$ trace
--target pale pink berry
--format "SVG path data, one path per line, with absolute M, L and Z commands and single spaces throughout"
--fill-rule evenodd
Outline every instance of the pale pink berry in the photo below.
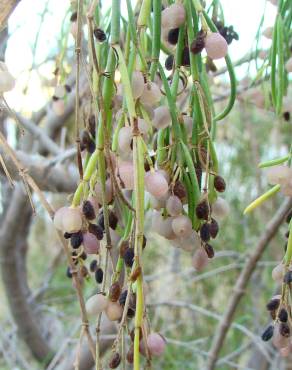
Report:
M 183 115 L 183 120 L 186 132 L 188 136 L 191 136 L 192 135 L 193 119 L 193 118 L 187 115 Z
M 14 77 L 10 74 L 6 65 L 4 62 L 0 62 L 0 93 L 2 93 L 10 91 L 15 87 L 15 81 Z
M 59 100 L 54 100 L 52 103 L 52 108 L 54 112 L 57 116 L 62 116 L 65 112 L 65 103 L 63 99 L 57 99 Z
M 152 333 L 148 335 L 147 340 L 147 346 L 151 355 L 154 356 L 161 356 L 165 350 L 166 345 L 166 341 L 165 340 L 160 334 L 156 333 Z
M 107 307 L 109 302 L 107 298 L 107 297 L 102 294 L 96 294 L 92 296 L 86 301 L 86 311 L 89 316 L 96 316 L 102 312 L 106 310 Z
M 197 233 L 193 230 L 191 234 L 188 238 L 180 238 L 179 241 L 179 247 L 184 250 L 188 252 L 191 252 L 200 247 L 201 241 Z
M 81 212 L 79 208 L 73 208 L 69 207 L 71 208 L 66 208 L 66 209 L 63 214 L 63 231 L 66 232 L 70 233 L 74 233 L 80 230 L 82 226 L 82 217 Z
M 288 73 L 292 72 L 292 57 L 290 57 L 287 62 L 286 61 L 285 67 Z
M 280 262 L 272 271 L 272 279 L 277 282 L 280 283 L 282 283 L 283 278 L 284 274 L 284 265 L 281 263 Z
M 162 174 L 157 172 L 151 173 L 153 172 L 147 172 L 145 176 L 145 188 L 149 193 L 155 197 L 160 198 L 164 196 L 167 193 L 168 189 L 168 184 L 166 180 Z
M 159 199 L 151 195 L 149 197 L 150 204 L 152 209 L 159 210 L 160 210 L 160 209 L 165 207 L 166 203 L 165 199 L 161 198 L 159 198 Z
M 279 165 L 271 167 L 267 170 L 267 178 L 269 183 L 274 185 L 277 184 L 285 185 L 289 180 L 290 179 L 292 179 L 292 169 L 286 166 L 282 165 Z
M 154 117 L 152 121 L 153 126 L 158 129 L 162 129 L 167 127 L 171 125 L 171 116 L 169 110 L 170 109 L 166 106 L 160 106 L 154 110 Z
M 144 135 L 144 138 L 147 134 L 149 129 L 149 127 L 147 123 L 144 119 L 138 118 L 138 126 L 139 130 L 143 137 Z
M 131 145 L 133 136 L 132 135 L 132 128 L 128 126 L 125 126 L 120 129 L 118 136 L 118 142 L 119 150 L 122 152 L 130 152 L 131 150 Z
M 66 90 L 64 86 L 62 85 L 58 85 L 57 87 L 56 85 L 54 92 L 54 96 L 60 99 L 64 98 L 65 94 L 66 94 Z
M 291 197 L 292 195 L 292 181 L 289 182 L 291 183 L 288 183 L 284 184 L 281 188 L 281 192 L 286 196 Z
M 149 82 L 144 85 L 144 87 L 143 92 L 140 98 L 140 102 L 147 105 L 152 106 L 158 103 L 160 100 L 162 96 L 162 95 L 158 86 L 153 82 Z
M 177 236 L 181 238 L 185 238 L 190 236 L 192 232 L 192 225 L 191 221 L 188 216 L 182 215 L 181 216 L 175 217 L 172 222 L 172 227 L 174 232 Z
M 223 58 L 227 55 L 228 49 L 228 45 L 226 41 L 223 36 L 220 35 L 220 33 L 209 33 L 206 38 L 205 41 L 205 47 L 207 55 L 212 59 L 216 60 L 217 59 Z
M 113 190 L 112 183 L 110 178 L 109 177 L 106 181 L 105 186 L 105 194 L 106 202 L 109 203 L 112 201 L 113 195 Z M 95 186 L 95 189 L 96 199 L 99 204 L 102 204 L 102 189 L 100 180 L 98 180 Z
M 289 344 L 287 347 L 280 348 L 280 355 L 283 357 L 287 357 L 289 356 L 291 352 L 291 348 Z
M 274 332 L 272 341 L 274 346 L 278 349 L 284 348 L 288 346 L 290 338 L 289 337 L 285 337 L 281 335 L 280 331 L 280 327 L 279 323 L 275 323 L 274 330 Z
M 77 21 L 73 21 L 75 22 L 71 22 L 70 28 L 70 32 L 75 39 L 77 36 L 78 28 Z
M 166 209 L 169 215 L 172 216 L 178 216 L 182 211 L 182 203 L 180 199 L 177 196 L 173 195 L 169 197 L 166 203 Z
M 61 207 L 55 212 L 54 217 L 54 221 L 53 219 L 54 225 L 58 230 L 63 231 L 64 228 L 63 223 L 63 219 L 66 212 L 68 208 L 69 207 Z
M 143 92 L 144 88 L 144 83 L 145 85 L 143 73 L 139 71 L 134 71 L 132 77 L 132 82 L 131 82 L 133 98 L 136 99 L 140 98 Z
M 98 214 L 99 208 L 99 203 L 97 197 L 93 196 L 89 196 L 88 199 L 88 200 L 92 205 L 96 214 Z
M 161 18 L 161 23 L 163 28 L 172 29 L 178 28 L 179 27 L 185 23 L 186 19 L 186 12 L 184 7 L 183 4 L 180 4 L 176 3 L 166 8 L 162 11 Z
M 208 256 L 204 248 L 201 247 L 197 249 L 192 258 L 192 265 L 195 269 L 196 271 L 200 271 L 204 269 L 207 265 L 209 261 Z
M 273 27 L 268 27 L 263 31 L 262 35 L 268 39 L 272 39 L 273 37 Z
M 116 321 L 120 319 L 121 319 L 123 313 L 123 309 L 121 305 L 117 302 L 112 302 L 110 300 L 105 310 L 106 315 L 109 320 L 112 321 Z
M 223 219 L 228 216 L 228 215 L 230 212 L 230 208 L 228 202 L 224 199 L 220 197 L 219 196 L 212 206 L 212 217 L 213 215 L 215 219 Z
M 258 56 L 261 60 L 265 60 L 268 56 L 268 54 L 267 50 L 260 50 L 258 54 Z
M 277 6 L 278 4 L 278 0 L 268 0 L 272 5 Z
M 99 247 L 99 242 L 95 235 L 91 233 L 87 232 L 83 234 L 83 243 L 84 249 L 87 254 L 97 254 L 99 251 L 100 245 Z
M 118 173 L 121 180 L 123 184 L 125 189 L 132 190 L 133 190 L 134 186 L 134 168 L 133 163 L 129 162 L 123 162 L 121 161 L 118 166 Z
M 158 234 L 169 240 L 172 240 L 176 238 L 176 234 L 174 233 L 172 225 L 173 219 L 173 217 L 168 217 L 166 218 L 161 220 L 159 224 L 157 225 L 158 229 Z

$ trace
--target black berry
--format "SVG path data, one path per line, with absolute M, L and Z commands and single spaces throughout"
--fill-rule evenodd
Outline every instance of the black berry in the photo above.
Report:
M 93 206 L 91 202 L 87 200 L 83 202 L 82 207 L 82 211 L 84 215 L 88 220 L 92 220 L 96 218 L 95 211 Z
M 101 29 L 99 28 L 95 28 L 93 32 L 95 37 L 98 41 L 103 42 L 106 40 L 106 36 L 105 32 Z
M 81 231 L 80 231 L 76 233 L 74 233 L 72 234 L 70 240 L 70 241 L 72 248 L 76 249 L 79 248 L 83 241 L 83 235 Z
M 125 251 L 124 256 L 124 261 L 126 266 L 128 267 L 132 267 L 132 266 L 134 262 L 134 252 L 133 248 L 129 248 Z
M 102 284 L 103 278 L 103 270 L 100 268 L 98 268 L 95 272 L 95 278 L 96 282 L 100 284 L 101 282 Z
M 261 337 L 263 341 L 268 341 L 272 338 L 274 331 L 274 327 L 275 326 L 271 325 L 267 327 L 264 332 L 263 332 Z
M 103 231 L 102 227 L 98 224 L 94 224 L 90 223 L 88 227 L 88 231 L 91 233 L 95 235 L 98 240 L 102 240 L 103 238 Z

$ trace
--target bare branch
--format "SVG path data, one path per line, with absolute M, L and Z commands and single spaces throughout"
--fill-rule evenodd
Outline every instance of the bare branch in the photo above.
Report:
M 218 327 L 212 343 L 209 355 L 209 360 L 206 370 L 214 370 L 218 357 L 220 351 L 223 345 L 225 338 L 230 327 L 236 310 L 241 299 L 245 293 L 245 289 L 257 265 L 257 263 L 271 240 L 275 235 L 292 206 L 292 198 L 285 200 L 277 212 L 267 225 L 263 233 L 260 238 L 254 251 L 246 262 L 244 267 L 237 280 L 233 294 L 230 299 L 226 310 Z

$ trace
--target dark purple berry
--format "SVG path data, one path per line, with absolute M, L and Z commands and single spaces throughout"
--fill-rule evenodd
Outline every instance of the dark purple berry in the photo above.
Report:
M 132 266 L 134 262 L 134 252 L 133 248 L 129 248 L 125 251 L 124 256 L 124 261 L 126 266 L 128 267 L 132 267 Z
M 208 220 L 209 216 L 209 206 L 206 200 L 203 201 L 199 203 L 198 204 L 196 208 L 196 214 L 199 219 L 201 219 Z
M 219 226 L 216 220 L 212 218 L 211 223 L 210 221 L 209 228 L 210 234 L 213 239 L 216 238 L 217 235 L 219 230 Z
M 90 223 L 88 227 L 88 232 L 94 234 L 98 240 L 102 240 L 103 238 L 103 230 L 99 224 L 92 224 Z
M 72 234 L 70 240 L 70 241 L 72 248 L 76 249 L 79 248 L 83 241 L 83 235 L 81 231 L 80 231 L 76 233 L 74 233 Z
M 98 41 L 103 42 L 106 40 L 106 36 L 105 32 L 101 29 L 99 28 L 95 28 L 93 32 L 95 37 Z
M 72 233 L 65 232 L 63 236 L 64 236 L 65 239 L 70 239 L 72 235 Z
M 166 59 L 165 62 L 165 66 L 166 70 L 170 71 L 171 70 L 172 70 L 174 62 L 174 57 L 173 55 L 169 55 Z
M 214 177 L 214 185 L 215 189 L 219 192 L 224 192 L 226 188 L 226 184 L 224 179 L 220 176 L 218 175 Z
M 287 271 L 285 275 L 284 274 L 283 282 L 287 284 L 288 284 L 292 283 L 292 271 Z
M 190 66 L 190 61 L 189 48 L 187 46 L 183 48 L 182 54 L 181 65 L 186 67 Z
M 115 282 L 110 286 L 109 293 L 109 299 L 113 302 L 119 301 L 118 300 L 120 296 L 121 290 L 121 288 L 119 282 Z
M 77 19 L 77 12 L 73 12 L 71 15 L 70 20 L 70 22 L 75 22 Z
M 274 331 L 274 327 L 273 325 L 269 325 L 262 334 L 261 338 L 262 338 L 263 341 L 268 341 L 272 338 Z
M 114 369 L 118 367 L 121 361 L 121 357 L 119 353 L 115 352 L 112 356 L 109 362 L 109 367 L 110 369 Z
M 278 317 L 280 321 L 285 323 L 286 322 L 288 321 L 288 313 L 286 309 L 285 308 L 281 308 L 281 309 L 278 314 Z
M 200 232 L 200 236 L 203 242 L 208 242 L 210 239 L 210 235 L 209 224 L 207 223 L 203 223 L 205 224 L 201 225 Z
M 88 220 L 92 220 L 96 218 L 95 211 L 93 206 L 91 202 L 87 200 L 83 202 L 82 207 L 82 211 L 84 215 Z
M 280 325 L 279 329 L 279 333 L 284 337 L 290 337 L 290 328 L 288 324 L 286 323 L 281 322 Z
M 168 34 L 168 37 L 167 38 L 169 43 L 173 45 L 177 44 L 178 40 L 179 32 L 179 28 L 174 28 L 176 29 L 171 29 Z
M 68 266 L 66 271 L 66 275 L 68 278 L 72 278 L 72 274 L 70 266 Z
M 206 34 L 202 31 L 200 31 L 197 35 L 196 39 L 192 42 L 190 46 L 190 50 L 193 54 L 197 54 L 201 52 L 204 49 L 205 45 L 205 38 Z
M 97 268 L 97 260 L 93 260 L 93 262 L 92 260 L 89 266 L 89 268 L 91 272 L 95 272 Z
M 276 298 L 273 298 L 275 299 L 271 299 L 267 304 L 266 307 L 268 311 L 273 311 L 277 309 L 278 309 L 280 303 L 280 299 Z
M 115 213 L 111 211 L 109 214 L 109 225 L 111 229 L 115 230 L 117 226 L 118 222 L 118 218 Z
M 177 180 L 173 188 L 173 194 L 177 196 L 180 200 L 183 200 L 187 195 L 187 193 L 185 187 L 181 181 Z
M 204 248 L 208 256 L 209 259 L 210 257 L 210 259 L 214 257 L 215 254 L 214 249 L 210 244 L 206 244 L 205 243 Z
M 100 268 L 98 268 L 95 272 L 95 279 L 97 283 L 101 284 L 103 280 L 103 270 Z

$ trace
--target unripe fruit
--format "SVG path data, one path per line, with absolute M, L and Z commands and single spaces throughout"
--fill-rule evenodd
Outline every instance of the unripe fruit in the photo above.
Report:
M 14 77 L 10 74 L 6 65 L 4 62 L 0 62 L 0 93 L 2 93 L 10 91 L 15 87 L 15 81 Z
M 110 178 L 109 177 L 106 181 L 105 186 L 105 194 L 106 202 L 109 203 L 112 201 L 113 195 L 113 190 L 112 183 Z M 102 191 L 101 182 L 99 181 L 98 180 L 95 186 L 96 199 L 100 205 L 101 203 L 102 205 Z
M 168 184 L 165 178 L 161 173 L 157 172 L 152 173 L 148 172 L 145 176 L 145 188 L 149 193 L 155 197 L 160 198 L 164 196 L 168 191 Z
M 121 180 L 125 189 L 132 190 L 133 190 L 134 186 L 134 168 L 133 163 L 129 162 L 120 162 L 118 166 L 118 173 Z
M 120 319 L 121 319 L 123 313 L 123 309 L 121 305 L 117 302 L 109 302 L 105 310 L 106 315 L 110 321 L 116 321 Z
M 96 294 L 92 296 L 86 301 L 86 311 L 88 315 L 92 316 L 96 316 L 102 312 L 107 308 L 109 302 L 107 298 L 107 297 L 102 294 Z
M 54 112 L 57 116 L 62 116 L 64 114 L 65 110 L 65 103 L 63 99 L 57 99 L 59 100 L 54 100 L 52 103 L 52 108 Z
M 132 77 L 132 82 L 131 82 L 133 98 L 136 99 L 140 98 L 143 92 L 145 83 L 144 81 L 144 77 L 141 71 L 134 71 Z
M 194 254 L 192 260 L 192 266 L 198 271 L 200 271 L 204 269 L 207 265 L 209 261 L 208 256 L 206 252 L 203 248 L 199 248 Z
M 209 33 L 206 37 L 205 42 L 205 46 L 206 52 L 208 56 L 209 57 L 214 60 L 218 59 L 223 58 L 227 55 L 228 49 L 228 45 L 226 41 L 223 36 L 220 35 L 220 33 Z
M 286 166 L 282 165 L 278 165 L 272 167 L 267 170 L 267 178 L 269 183 L 274 185 L 277 184 L 285 185 L 292 177 L 292 169 Z
M 64 230 L 63 221 L 65 215 L 67 211 L 68 207 L 61 207 L 55 212 L 54 217 L 54 221 L 53 219 L 54 225 L 58 230 L 62 231 Z
M 292 57 L 290 57 L 287 62 L 286 61 L 285 67 L 288 73 L 292 72 Z
M 158 224 L 157 222 L 156 228 L 158 228 L 157 233 L 165 238 L 169 240 L 171 240 L 175 239 L 176 236 L 173 230 L 172 224 L 173 220 L 173 217 L 169 217 L 165 219 L 161 218 L 160 222 Z
M 197 233 L 193 230 L 191 235 L 187 238 L 179 239 L 179 247 L 188 252 L 192 252 L 193 251 L 197 248 L 200 247 L 201 241 Z
M 65 231 L 69 233 L 75 233 L 81 229 L 82 225 L 82 218 L 80 210 L 77 208 L 69 208 L 67 207 L 63 214 L 63 222 L 62 220 L 63 225 L 63 229 L 64 233 Z
M 273 27 L 268 27 L 263 31 L 262 35 L 268 39 L 272 39 L 273 37 Z
M 120 128 L 120 130 L 118 136 L 118 146 L 120 151 L 123 152 L 129 152 L 131 151 L 132 137 L 132 131 L 131 127 L 127 126 Z
M 191 221 L 188 216 L 182 215 L 181 216 L 175 217 L 172 222 L 172 227 L 174 232 L 177 236 L 181 238 L 185 238 L 190 236 L 192 232 L 192 225 Z
M 153 82 L 149 82 L 145 84 L 144 85 L 144 89 L 142 94 L 140 98 L 140 102 L 147 105 L 152 106 L 159 102 L 162 96 L 162 95 L 158 86 L 158 85 Z
M 57 97 L 59 99 L 63 99 L 65 97 L 66 91 L 65 87 L 63 85 L 59 85 L 55 87 L 54 93 L 54 97 Z
M 143 137 L 145 137 L 147 135 L 149 128 L 147 123 L 144 119 L 138 118 L 138 126 L 139 130 Z
M 163 28 L 172 29 L 174 29 L 180 27 L 185 22 L 186 18 L 186 12 L 184 6 L 181 4 L 175 3 L 168 7 L 163 10 L 161 16 L 161 23 Z
M 152 123 L 154 127 L 158 129 L 162 129 L 167 127 L 171 125 L 171 116 L 169 110 L 170 109 L 166 106 L 160 106 L 154 110 L 154 117 Z
M 288 346 L 289 342 L 289 337 L 281 335 L 281 325 L 278 323 L 276 323 L 274 328 L 273 341 L 273 345 L 278 349 L 280 349 Z
M 272 279 L 277 282 L 280 283 L 281 283 L 284 275 L 284 265 L 281 263 L 280 262 L 272 271 Z
M 95 235 L 91 233 L 87 232 L 83 234 L 83 243 L 84 249 L 87 254 L 97 254 L 99 251 L 99 242 Z
M 212 203 L 212 214 L 215 218 L 222 219 L 226 217 L 229 213 L 230 212 L 230 208 L 226 200 L 220 197 L 219 196 L 213 205 Z
M 169 215 L 172 216 L 178 216 L 182 211 L 182 203 L 180 199 L 176 196 L 174 195 L 169 197 L 166 203 L 166 209 Z
M 166 341 L 165 340 L 160 334 L 156 333 L 152 333 L 148 335 L 147 340 L 147 346 L 151 355 L 154 356 L 161 356 L 165 350 L 166 345 Z

